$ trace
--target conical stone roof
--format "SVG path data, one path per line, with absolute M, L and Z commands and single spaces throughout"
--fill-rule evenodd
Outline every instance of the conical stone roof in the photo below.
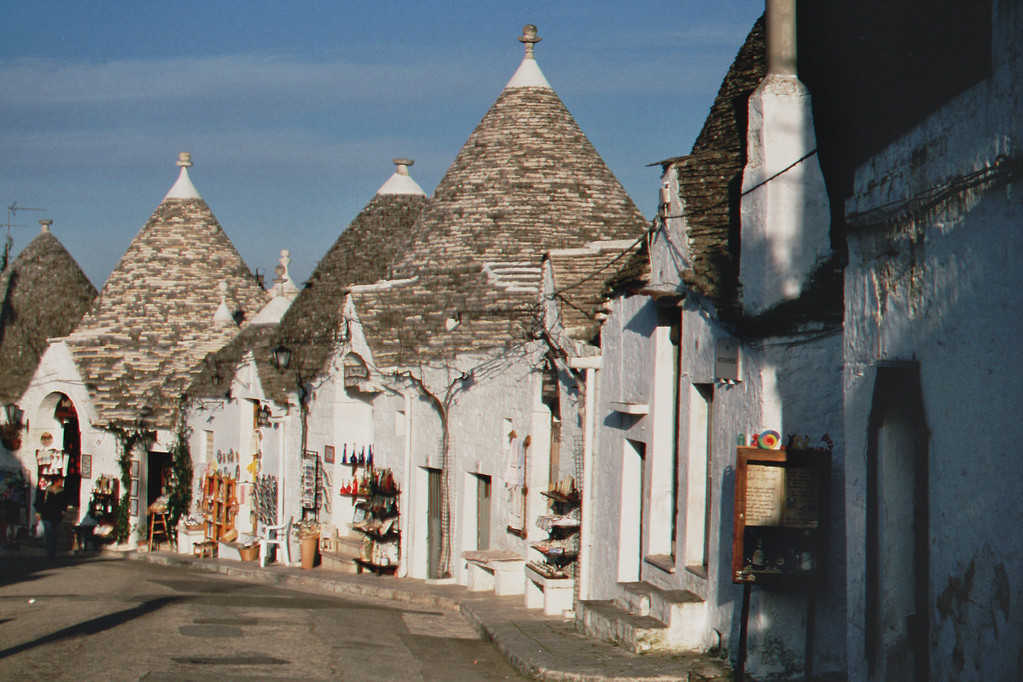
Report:
M 71 332 L 80 321 L 96 297 L 96 290 L 75 260 L 49 229 L 50 221 L 44 219 L 42 232 L 29 243 L 0 276 L 0 404 L 16 402 L 27 387 L 50 338 L 61 337 Z
M 529 26 L 521 40 L 527 44 L 527 54 L 518 70 L 465 143 L 435 191 L 431 204 L 416 224 L 416 242 L 396 265 L 394 275 L 406 278 L 421 271 L 424 263 L 438 261 L 444 264 L 528 262 L 539 268 L 544 252 L 553 248 L 568 248 L 596 241 L 637 238 L 647 226 L 644 218 L 542 74 L 532 54 L 532 45 L 538 41 L 535 27 Z
M 144 408 L 150 425 L 169 429 L 180 395 L 196 373 L 202 357 L 228 343 L 270 298 L 245 263 L 188 177 L 187 168 L 191 163 L 187 154 L 182 154 L 180 178 L 133 241 L 111 274 L 93 308 L 67 340 L 92 397 L 101 425 L 133 422 Z M 216 319 L 221 303 L 220 282 L 227 282 L 226 298 L 233 320 Z
M 299 372 L 307 377 L 323 369 L 338 341 L 337 334 L 342 322 L 342 308 L 345 296 L 353 286 L 371 284 L 386 277 L 390 266 L 407 247 L 412 235 L 412 226 L 428 203 L 426 195 L 409 174 L 408 168 L 414 161 L 407 159 L 393 159 L 397 169 L 341 234 L 319 262 L 302 290 L 292 303 L 276 328 L 271 331 L 249 332 L 211 357 L 203 377 L 195 383 L 193 392 L 198 395 L 215 395 L 223 392 L 218 383 L 211 381 L 216 372 L 231 372 L 247 350 L 253 350 L 267 394 L 283 402 L 287 391 L 297 386 Z M 263 370 L 271 363 L 271 350 L 282 344 L 292 351 L 292 368 Z
M 415 239 L 390 272 L 393 280 L 408 280 L 388 287 L 367 287 L 352 293 L 379 366 L 405 366 L 517 344 L 535 333 L 543 254 L 552 249 L 580 247 L 595 241 L 635 240 L 643 234 L 648 224 L 543 75 L 533 56 L 533 46 L 538 40 L 535 26 L 526 26 L 520 39 L 527 47 L 522 64 L 456 156 L 415 227 Z

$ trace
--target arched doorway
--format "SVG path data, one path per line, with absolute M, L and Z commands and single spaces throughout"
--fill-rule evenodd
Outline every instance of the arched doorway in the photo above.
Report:
M 81 431 L 77 409 L 70 397 L 62 393 L 51 393 L 42 402 L 33 422 L 33 432 L 38 433 L 36 478 L 38 482 L 44 475 L 63 474 L 65 488 L 70 505 L 76 508 L 80 507 L 81 481 Z

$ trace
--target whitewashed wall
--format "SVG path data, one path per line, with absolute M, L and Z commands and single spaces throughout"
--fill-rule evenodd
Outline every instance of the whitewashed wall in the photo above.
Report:
M 200 517 L 201 485 L 205 471 L 223 471 L 233 476 L 236 466 L 239 470 L 241 482 L 252 482 L 252 474 L 246 470 L 252 460 L 255 430 L 259 433 L 260 474 L 278 477 L 279 511 L 283 523 L 290 515 L 299 518 L 297 473 L 298 467 L 293 461 L 298 452 L 299 420 L 295 410 L 268 401 L 262 386 L 260 371 L 275 371 L 271 368 L 260 370 L 249 355 L 239 366 L 226 384 L 223 398 L 192 399 L 186 414 L 186 423 L 189 429 L 189 445 L 193 466 L 193 514 Z M 253 430 L 253 404 L 258 403 L 271 407 L 270 423 Z M 259 530 L 246 519 L 240 517 L 237 524 L 238 531 L 248 536 Z M 250 488 L 246 487 L 242 512 L 248 515 L 254 508 Z M 234 453 L 236 460 L 230 463 L 222 460 L 229 453 Z M 286 448 L 291 454 L 285 458 Z
M 665 589 L 688 589 L 704 598 L 707 608 L 706 647 L 720 643 L 733 652 L 737 645 L 742 588 L 731 583 L 732 521 L 737 435 L 769 429 L 819 438 L 826 433 L 837 443 L 832 470 L 832 490 L 843 491 L 841 334 L 835 333 L 810 341 L 803 338 L 775 338 L 756 346 L 742 347 L 742 381 L 730 385 L 715 380 L 715 341 L 726 333 L 692 296 L 682 304 L 680 377 L 677 547 L 674 574 L 644 563 L 638 578 Z M 622 548 L 637 543 L 638 528 L 624 527 L 621 512 L 631 493 L 622 487 L 635 484 L 624 462 L 629 441 L 644 444 L 648 468 L 643 486 L 650 498 L 644 506 L 644 549 L 651 554 L 661 553 L 655 535 L 670 532 L 671 492 L 658 486 L 656 469 L 661 450 L 657 440 L 670 433 L 671 421 L 659 404 L 672 399 L 671 391 L 656 387 L 654 378 L 670 371 L 657 347 L 657 311 L 653 300 L 645 296 L 617 297 L 602 334 L 603 369 L 598 373 L 600 385 L 593 510 L 594 551 L 584 569 L 589 571 L 592 599 L 613 599 L 619 592 L 618 582 L 638 579 L 628 574 L 633 560 Z M 802 668 L 805 633 L 806 595 L 755 589 L 750 625 L 748 670 L 757 674 L 792 674 Z M 828 586 L 818 601 L 816 670 L 844 669 L 844 503 L 840 494 L 833 499 L 831 517 L 832 542 Z M 707 576 L 687 570 L 686 527 L 703 528 L 703 518 L 687 520 L 689 480 L 688 460 L 706 458 L 706 422 L 695 423 L 704 407 L 694 384 L 713 386 L 710 536 Z M 647 406 L 647 416 L 628 414 L 629 403 Z M 692 487 L 702 491 L 702 480 Z
M 850 236 L 846 289 L 846 426 L 850 454 L 847 462 L 849 637 L 850 679 L 865 679 L 866 517 L 865 509 L 867 432 L 877 364 L 886 360 L 914 360 L 919 365 L 929 442 L 930 679 L 1017 679 L 1021 672 L 1019 653 L 1023 644 L 1023 581 L 1016 570 L 1023 548 L 1019 532 L 1007 532 L 1022 503 L 1023 458 L 1016 456 L 1016 417 L 1023 409 L 1023 360 L 1017 350 L 1023 330 L 1019 292 L 1023 283 L 1016 257 L 1023 252 L 1023 197 L 1018 181 L 983 191 L 970 191 L 938 211 L 892 229 L 875 229 Z M 997 163 L 1000 157 L 1018 160 L 1023 136 L 1023 59 L 1018 37 L 1023 28 L 1020 4 L 998 2 L 995 17 L 994 76 L 960 96 L 859 170 L 849 212 L 868 211 Z
M 538 559 L 527 552 L 527 544 L 547 536 L 535 526 L 536 517 L 548 510 L 540 491 L 548 489 L 550 446 L 550 411 L 540 403 L 541 375 L 535 369 L 536 355 L 516 349 L 497 358 L 462 357 L 458 359 L 459 372 L 437 370 L 428 376 L 428 384 L 440 393 L 448 386 L 457 386 L 448 416 L 451 462 L 453 468 L 451 497 L 452 571 L 456 581 L 464 585 L 467 579 L 462 552 L 476 549 L 476 501 L 475 474 L 490 476 L 492 481 L 490 548 L 515 550 L 525 558 Z M 527 450 L 527 498 L 525 520 L 526 540 L 507 532 L 510 499 L 504 480 L 509 454 L 509 433 L 512 429 L 521 438 L 530 437 L 531 443 Z M 423 446 L 422 452 L 414 452 L 414 461 L 418 467 L 440 467 L 439 429 L 414 440 Z M 418 523 L 426 517 L 424 504 L 415 522 L 421 536 L 426 531 Z M 472 373 L 473 379 L 463 384 L 458 378 L 462 371 Z M 416 495 L 427 496 L 424 489 L 416 491 Z
M 95 427 L 96 414 L 87 390 L 66 344 L 58 341 L 51 343 L 44 353 L 29 385 L 19 402 L 28 426 L 23 432 L 23 445 L 14 455 L 29 475 L 34 491 L 36 487 L 36 450 L 41 447 L 40 438 L 44 432 L 49 432 L 57 446 L 63 442 L 63 428 L 53 415 L 59 393 L 67 395 L 72 401 L 78 414 L 81 437 L 81 453 L 92 455 L 92 477 L 82 479 L 78 503 L 79 519 L 86 513 L 95 479 L 104 474 L 120 479 L 121 475 L 118 459 L 121 451 L 121 442 L 109 431 Z M 132 525 L 127 544 L 133 546 L 144 540 L 148 531 L 146 527 L 147 509 L 150 501 L 147 496 L 148 458 L 145 452 L 138 452 L 133 455 L 140 463 L 138 512 L 131 520 Z M 149 447 L 154 451 L 167 451 L 172 443 L 172 433 L 158 430 L 156 442 Z

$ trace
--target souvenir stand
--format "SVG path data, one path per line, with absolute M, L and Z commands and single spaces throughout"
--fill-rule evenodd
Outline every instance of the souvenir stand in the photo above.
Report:
M 396 573 L 400 560 L 400 539 L 398 498 L 400 492 L 390 469 L 374 467 L 372 446 L 367 454 L 363 452 L 356 456 L 353 449 L 352 457 L 343 456 L 342 463 L 352 468 L 352 479 L 341 486 L 340 496 L 354 499 L 353 521 L 349 527 L 364 536 L 359 556 L 354 559 L 358 572 L 371 571 L 380 575 Z
M 104 474 L 95 479 L 88 507 L 88 515 L 95 523 L 91 528 L 91 534 L 85 520 L 79 527 L 79 543 L 88 549 L 90 543 L 101 542 L 111 542 L 114 538 L 117 519 L 117 513 L 120 500 L 120 481 L 112 475 Z
M 232 541 L 237 534 L 234 528 L 234 522 L 238 507 L 236 495 L 236 480 L 220 473 L 211 473 L 204 476 L 203 489 L 202 509 L 204 516 L 204 524 L 205 540 L 194 545 L 194 555 L 202 557 L 217 557 L 219 541 Z
M 540 492 L 548 501 L 550 513 L 539 517 L 536 525 L 548 533 L 548 539 L 531 544 L 531 549 L 539 554 L 540 558 L 529 561 L 526 565 L 526 608 L 543 608 L 545 615 L 560 615 L 572 609 L 579 547 L 581 497 L 572 477 L 560 481 L 552 490 Z

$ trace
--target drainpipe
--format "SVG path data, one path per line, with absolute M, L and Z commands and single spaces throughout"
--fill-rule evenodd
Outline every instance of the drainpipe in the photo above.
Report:
M 588 569 L 592 553 L 594 509 L 593 505 L 595 477 L 593 463 L 596 419 L 596 384 L 597 372 L 602 366 L 602 356 L 570 357 L 568 364 L 571 369 L 585 369 L 585 417 L 583 439 L 582 507 L 581 516 L 579 570 L 577 577 L 579 600 L 589 600 L 591 591 Z

